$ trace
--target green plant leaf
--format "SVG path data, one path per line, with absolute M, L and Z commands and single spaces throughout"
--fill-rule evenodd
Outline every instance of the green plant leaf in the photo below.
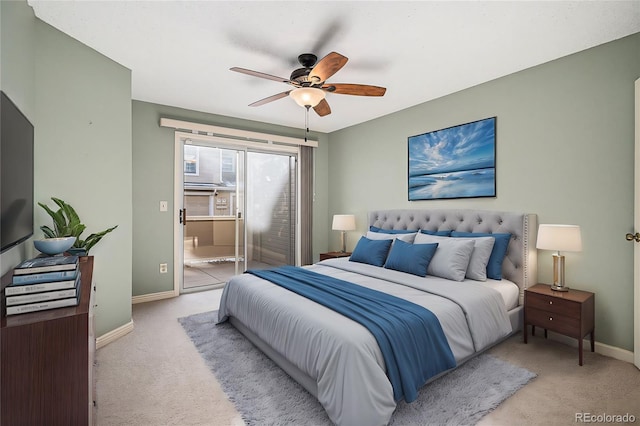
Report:
M 43 232 L 45 234 L 45 238 L 55 238 L 56 236 L 53 230 L 49 227 L 45 225 L 43 226 L 40 227 L 40 228 Z
M 71 228 L 70 229 L 70 236 L 73 236 L 78 237 L 83 233 L 86 228 L 87 227 L 83 224 L 79 223 Z
M 41 207 L 53 218 L 55 217 L 55 214 L 47 205 L 40 202 L 38 202 L 38 205 Z
M 115 229 L 116 229 L 118 225 L 114 226 L 99 233 L 91 234 L 90 234 L 84 242 L 83 240 L 84 248 L 86 249 L 87 253 L 88 254 L 91 248 L 101 240 L 106 234 L 111 232 Z
M 72 236 L 68 235 L 69 231 L 67 225 L 66 220 L 61 210 L 53 211 L 46 205 L 42 203 L 38 203 L 50 216 L 53 219 L 55 232 L 55 237 L 59 237 Z
M 67 219 L 68 226 L 71 230 L 77 225 L 81 223 L 78 215 L 73 207 L 62 200 L 56 198 L 52 198 L 60 208 L 63 212 Z

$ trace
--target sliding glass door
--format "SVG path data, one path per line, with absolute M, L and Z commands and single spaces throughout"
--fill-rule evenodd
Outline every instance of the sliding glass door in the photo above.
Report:
M 250 268 L 264 268 L 264 267 L 295 264 L 296 216 L 296 159 L 293 155 L 248 151 L 247 156 L 247 221 L 246 225 L 247 239 L 247 251 Z
M 194 142 L 184 145 L 183 216 L 183 290 L 220 285 L 224 283 L 228 277 L 245 270 L 244 235 L 244 172 L 245 154 L 243 150 L 200 144 Z
M 183 159 L 182 255 L 183 271 L 181 292 L 209 289 L 223 286 L 231 276 L 241 273 L 250 268 L 261 268 L 296 263 L 297 185 L 296 154 L 253 150 L 249 147 L 202 140 L 189 139 L 184 142 Z

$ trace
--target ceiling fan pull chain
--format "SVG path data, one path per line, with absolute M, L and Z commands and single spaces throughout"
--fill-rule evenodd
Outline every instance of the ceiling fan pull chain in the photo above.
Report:
M 310 106 L 308 105 L 306 106 L 305 107 L 305 137 L 304 139 L 306 144 L 309 131 L 309 127 L 308 123 L 309 119 L 309 110 Z

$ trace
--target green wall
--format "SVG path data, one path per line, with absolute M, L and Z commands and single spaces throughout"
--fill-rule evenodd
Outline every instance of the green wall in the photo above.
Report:
M 46 203 L 53 195 L 72 204 L 87 227 L 84 236 L 118 225 L 117 229 L 102 239 L 90 252 L 94 257 L 94 283 L 97 289 L 96 332 L 98 336 L 129 322 L 131 318 L 132 220 L 132 196 L 131 71 L 48 25 L 38 21 L 36 67 L 37 124 L 35 154 L 35 200 Z M 36 228 L 52 220 L 40 209 L 36 209 Z
M 35 78 L 35 56 L 36 40 L 35 27 L 36 21 L 32 9 L 27 6 L 25 2 L 11 2 L 1 1 L 0 6 L 0 87 L 33 124 L 36 120 L 35 113 L 36 106 L 34 82 Z M 31 255 L 31 239 L 0 255 L 0 275 L 4 274 L 17 264 Z
M 129 70 L 37 19 L 26 2 L 4 2 L 0 3 L 2 10 L 2 86 L 14 98 L 26 100 L 19 107 L 24 107 L 35 128 L 34 162 L 35 170 L 35 201 L 52 203 L 50 197 L 55 196 L 64 199 L 74 206 L 87 228 L 85 236 L 117 224 L 118 228 L 92 249 L 91 254 L 95 256 L 94 283 L 97 289 L 96 332 L 99 336 L 131 321 L 132 205 L 131 182 L 132 157 L 131 150 L 131 74 Z M 35 238 L 41 238 L 40 225 L 52 223 L 41 208 L 35 207 Z M 30 241 L 20 246 L 20 260 L 37 254 Z M 13 267 L 17 262 L 14 255 L 8 260 L 3 253 L 3 269 Z
M 372 121 L 329 134 L 329 186 L 332 190 L 329 213 L 353 213 L 357 215 L 358 232 L 348 233 L 348 245 L 352 248 L 366 228 L 367 212 L 374 209 L 393 208 L 462 208 L 521 211 L 538 214 L 539 223 L 577 224 L 582 227 L 583 252 L 566 254 L 566 278 L 568 286 L 596 292 L 596 339 L 600 342 L 633 351 L 633 246 L 625 240 L 625 234 L 633 230 L 634 168 L 634 81 L 640 77 L 640 33 L 464 90 Z M 407 137 L 497 115 L 497 197 L 488 199 L 438 200 L 407 202 Z M 550 282 L 552 278 L 551 251 L 539 251 L 539 275 L 540 282 Z M 338 234 L 332 236 L 331 247 L 338 246 Z
M 1 16 L 0 59 L 1 66 L 0 81 L 2 89 L 29 119 L 33 121 L 35 112 L 35 90 L 34 85 L 35 65 L 35 48 L 36 44 L 35 29 L 35 18 L 32 10 L 21 2 L 2 2 L 0 8 L 2 12 Z
M 269 124 L 210 114 L 133 100 L 133 204 L 133 296 L 150 294 L 173 290 L 174 212 L 182 206 L 174 201 L 174 164 L 175 130 L 159 126 L 162 117 L 268 133 L 300 138 L 302 130 Z M 312 133 L 310 138 L 318 140 L 320 146 L 315 150 L 317 168 L 315 173 L 316 185 L 316 194 L 314 206 L 314 233 L 313 249 L 315 258 L 318 259 L 318 253 L 326 249 L 328 236 L 325 225 L 328 205 L 326 189 L 328 180 L 327 161 L 327 135 Z M 162 199 L 169 202 L 168 212 L 159 212 L 159 203 Z M 167 274 L 159 274 L 159 263 L 168 263 L 169 269 Z

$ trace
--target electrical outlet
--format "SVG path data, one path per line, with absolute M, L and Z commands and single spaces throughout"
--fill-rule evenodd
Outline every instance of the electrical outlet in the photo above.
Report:
M 167 273 L 168 271 L 168 267 L 167 263 L 161 263 L 160 266 L 160 273 Z

